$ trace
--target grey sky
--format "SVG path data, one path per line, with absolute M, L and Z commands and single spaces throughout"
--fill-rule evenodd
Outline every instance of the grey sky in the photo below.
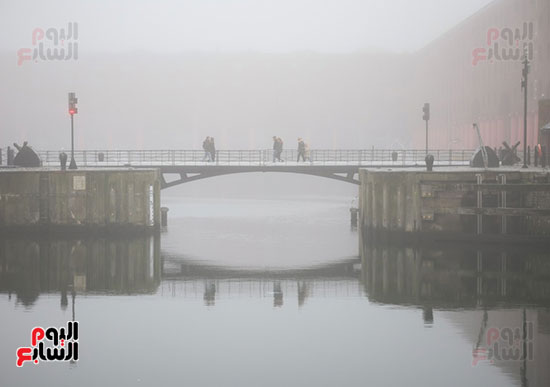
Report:
M 34 28 L 64 27 L 70 21 L 78 22 L 80 27 L 79 45 L 81 56 L 86 52 L 135 50 L 176 52 L 181 51 L 247 51 L 280 52 L 308 50 L 324 52 L 351 52 L 364 50 L 413 51 L 420 48 L 487 4 L 492 0 L 250 0 L 120 0 L 71 1 L 63 0 L 33 1 L 25 0 L 11 1 L 0 0 L 0 50 L 13 50 L 30 46 L 31 33 Z

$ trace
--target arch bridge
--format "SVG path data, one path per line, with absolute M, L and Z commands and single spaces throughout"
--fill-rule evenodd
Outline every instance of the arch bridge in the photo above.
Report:
M 374 149 L 330 150 L 319 149 L 308 151 L 305 160 L 298 160 L 297 150 L 284 150 L 279 160 L 274 161 L 272 150 L 217 150 L 213 161 L 208 161 L 204 151 L 200 150 L 79 150 L 74 153 L 76 163 L 80 167 L 115 167 L 158 168 L 161 175 L 161 189 L 189 182 L 212 177 L 238 173 L 264 172 L 282 172 L 304 174 L 328 178 L 359 185 L 358 174 L 360 168 L 409 167 L 417 167 L 424 166 L 425 150 L 394 150 Z M 472 150 L 430 150 L 435 158 L 434 166 L 459 166 L 468 165 Z M 59 167 L 59 151 L 37 151 L 44 167 Z

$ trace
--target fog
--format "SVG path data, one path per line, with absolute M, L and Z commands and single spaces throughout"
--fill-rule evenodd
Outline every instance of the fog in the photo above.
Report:
M 66 149 L 70 146 L 67 92 L 77 93 L 79 113 L 75 117 L 75 146 L 79 149 L 200 149 L 203 137 L 215 136 L 218 149 L 270 149 L 272 135 L 282 136 L 286 147 L 294 148 L 297 136 L 304 137 L 312 149 L 329 148 L 411 147 L 412 132 L 423 129 L 423 121 L 411 119 L 410 104 L 418 99 L 418 90 L 411 90 L 415 71 L 413 57 L 415 52 L 489 2 L 485 0 L 445 1 L 431 0 L 405 1 L 315 0 L 271 1 L 238 0 L 232 1 L 26 1 L 0 2 L 0 132 L 3 146 L 26 140 L 37 149 Z M 17 62 L 17 49 L 31 46 L 32 33 L 35 28 L 67 28 L 69 21 L 78 23 L 78 59 Z

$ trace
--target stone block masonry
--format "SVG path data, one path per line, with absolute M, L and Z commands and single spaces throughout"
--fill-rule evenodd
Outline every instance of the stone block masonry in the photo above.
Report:
M 450 168 L 429 172 L 424 169 L 384 169 L 360 170 L 360 212 L 359 221 L 363 237 L 374 242 L 387 240 L 398 241 L 441 241 L 474 240 L 486 242 L 511 242 L 518 241 L 550 243 L 550 172 L 546 169 L 498 168 L 494 169 Z
M 158 170 L 152 169 L 133 169 L 129 168 L 105 169 L 83 169 L 67 171 L 40 168 L 26 169 L 15 168 L 0 170 L 0 229 L 3 233 L 23 231 L 59 231 L 74 232 L 83 231 L 126 232 L 143 231 L 148 232 L 159 228 L 160 222 L 160 183 Z

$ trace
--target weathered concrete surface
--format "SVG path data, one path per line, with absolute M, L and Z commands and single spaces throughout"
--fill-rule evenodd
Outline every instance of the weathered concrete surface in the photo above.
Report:
M 64 229 L 72 231 L 79 230 L 96 230 L 103 229 L 127 231 L 132 230 L 154 230 L 160 225 L 160 183 L 158 173 L 155 169 L 83 169 L 72 171 L 37 169 L 20 169 L 0 170 L 0 229 L 7 231 L 22 229 Z
M 497 184 L 499 175 L 506 175 L 507 183 L 525 185 L 550 183 L 550 174 L 548 170 L 538 169 L 499 168 L 490 170 L 467 168 L 451 168 L 429 172 L 419 169 L 392 169 L 360 170 L 359 206 L 360 210 L 359 223 L 364 237 L 378 239 L 391 235 L 396 239 L 424 237 L 451 239 L 473 236 L 479 239 L 508 239 L 513 236 L 532 237 L 550 236 L 550 217 L 528 214 L 528 210 L 550 209 L 550 187 L 540 192 L 507 192 L 505 209 L 526 209 L 525 215 L 517 216 L 506 216 L 506 230 L 502 231 L 502 215 L 481 215 L 483 225 L 481 235 L 477 235 L 476 215 L 472 214 L 477 210 L 477 191 L 465 188 L 476 184 L 476 175 L 481 174 L 484 184 Z M 499 209 L 503 207 L 500 192 L 483 192 L 483 209 L 492 208 Z

